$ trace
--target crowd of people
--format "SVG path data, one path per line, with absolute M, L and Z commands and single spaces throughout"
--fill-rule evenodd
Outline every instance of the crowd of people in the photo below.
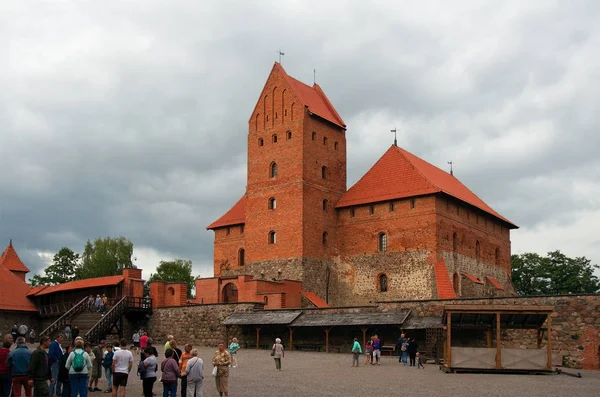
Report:
M 89 296 L 87 302 L 88 310 L 91 314 L 95 311 L 100 313 L 103 317 L 108 306 L 108 298 L 104 293 L 101 297 L 99 294 L 95 297 L 92 295 Z
M 404 365 L 415 366 L 419 368 L 424 368 L 415 338 L 409 338 L 403 332 L 395 345 L 395 347 L 398 354 L 399 362 Z M 364 365 L 381 365 L 381 352 L 383 344 L 378 335 L 374 335 L 366 342 L 365 349 L 365 360 Z M 353 358 L 352 367 L 359 367 L 359 356 L 364 353 L 357 337 L 354 341 L 352 349 Z

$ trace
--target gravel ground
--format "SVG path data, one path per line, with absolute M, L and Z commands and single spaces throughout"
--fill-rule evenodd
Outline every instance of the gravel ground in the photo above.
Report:
M 361 368 L 352 368 L 351 354 L 299 352 L 287 352 L 282 362 L 283 371 L 277 372 L 268 351 L 251 349 L 239 351 L 239 367 L 230 369 L 230 396 L 315 396 L 353 396 L 374 395 L 381 396 L 414 395 L 477 397 L 486 396 L 536 397 L 559 396 L 600 396 L 600 371 L 581 371 L 583 378 L 574 378 L 563 375 L 510 375 L 488 374 L 445 374 L 434 365 L 426 365 L 424 370 L 401 366 L 395 358 L 384 357 L 380 366 L 362 365 L 365 356 L 361 356 Z M 200 348 L 200 356 L 205 362 L 204 397 L 217 396 L 214 379 L 211 375 L 211 361 L 215 348 Z M 126 395 L 133 396 L 142 396 L 141 380 L 132 373 Z M 153 390 L 162 397 L 162 386 L 157 382 Z M 90 397 L 102 397 L 104 393 L 90 393 Z M 105 387 L 105 378 L 100 384 Z

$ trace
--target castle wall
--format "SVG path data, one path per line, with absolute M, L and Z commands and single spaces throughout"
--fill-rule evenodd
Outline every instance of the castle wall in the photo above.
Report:
M 213 246 L 214 252 L 214 275 L 219 276 L 224 269 L 237 269 L 241 268 L 239 261 L 239 250 L 245 247 L 245 227 L 241 225 L 234 226 L 219 228 L 214 230 L 214 242 Z M 246 262 L 247 260 L 247 253 L 246 256 Z
M 43 330 L 41 327 L 42 323 L 40 318 L 37 312 L 25 312 L 5 310 L 0 310 L 0 329 L 1 335 L 9 334 L 14 324 L 20 325 L 21 324 L 25 324 L 29 329 L 30 331 L 33 326 L 37 336 Z

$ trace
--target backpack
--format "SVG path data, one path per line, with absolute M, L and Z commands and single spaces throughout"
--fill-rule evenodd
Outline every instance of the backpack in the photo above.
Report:
M 74 371 L 79 372 L 83 371 L 84 367 L 85 367 L 84 360 L 83 352 L 78 352 L 74 351 L 73 367 Z

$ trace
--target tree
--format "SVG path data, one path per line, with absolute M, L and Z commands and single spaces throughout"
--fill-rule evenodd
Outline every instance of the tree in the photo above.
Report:
M 45 275 L 35 274 L 30 281 L 33 286 L 40 285 L 55 285 L 71 281 L 75 279 L 76 273 L 80 265 L 80 255 L 69 248 L 63 247 L 53 256 L 53 263 L 44 270 Z
M 193 296 L 192 292 L 194 287 L 194 278 L 192 275 L 192 260 L 177 259 L 172 261 L 161 261 L 156 270 L 156 273 L 150 275 L 149 281 L 181 282 L 185 282 L 187 285 L 187 292 L 188 298 L 192 298 Z
M 512 278 L 513 284 L 517 292 L 522 295 L 551 295 L 562 294 L 595 293 L 600 292 L 600 280 L 593 274 L 600 266 L 592 264 L 590 260 L 585 257 L 570 258 L 558 251 L 549 252 L 545 257 L 535 253 L 527 253 L 511 256 Z
M 124 268 L 128 268 L 135 267 L 132 262 L 133 248 L 133 243 L 124 237 L 115 238 L 107 237 L 103 239 L 101 238 L 96 239 L 93 243 L 88 240 L 84 248 L 81 265 L 76 272 L 76 279 L 83 279 L 116 275 L 121 274 Z

